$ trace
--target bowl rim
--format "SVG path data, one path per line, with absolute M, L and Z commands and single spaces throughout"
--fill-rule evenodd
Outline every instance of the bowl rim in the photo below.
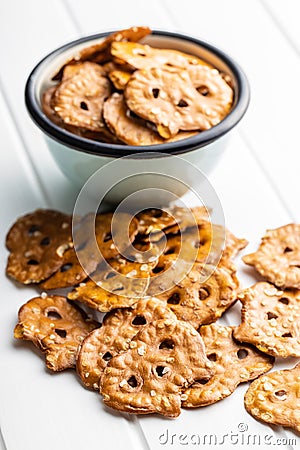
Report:
M 163 36 L 187 41 L 202 47 L 219 58 L 226 64 L 233 74 L 235 79 L 238 95 L 236 103 L 228 115 L 218 124 L 207 130 L 201 132 L 194 136 L 178 141 L 167 143 L 145 146 L 135 146 L 124 144 L 114 144 L 91 140 L 72 133 L 62 128 L 55 124 L 44 114 L 36 97 L 36 85 L 44 67 L 51 61 L 59 55 L 77 45 L 97 39 L 104 38 L 117 30 L 107 31 L 85 36 L 67 43 L 59 47 L 45 56 L 33 69 L 29 75 L 25 87 L 25 102 L 27 110 L 33 121 L 46 135 L 58 142 L 80 152 L 101 156 L 110 157 L 120 157 L 130 155 L 153 152 L 161 152 L 167 154 L 182 154 L 206 146 L 227 133 L 242 119 L 248 107 L 250 99 L 250 89 L 247 77 L 239 65 L 234 59 L 222 50 L 207 42 L 186 34 L 155 29 L 151 34 L 157 36 Z

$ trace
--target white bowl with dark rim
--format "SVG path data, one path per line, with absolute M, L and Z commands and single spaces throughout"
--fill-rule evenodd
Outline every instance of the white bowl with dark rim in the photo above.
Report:
M 93 174 L 108 163 L 125 156 L 124 164 L 128 168 L 129 160 L 135 174 L 139 167 L 146 165 L 150 170 L 167 172 L 172 158 L 172 168 L 178 160 L 178 167 L 173 174 L 181 176 L 189 168 L 182 161 L 193 164 L 205 174 L 209 174 L 218 162 L 228 143 L 229 131 L 233 129 L 243 117 L 248 107 L 250 96 L 249 84 L 244 73 L 237 63 L 228 55 L 214 46 L 191 36 L 170 32 L 156 30 L 140 42 L 156 47 L 174 49 L 197 56 L 215 67 L 222 72 L 230 76 L 234 92 L 234 102 L 229 114 L 218 124 L 210 129 L 183 140 L 163 144 L 146 146 L 136 146 L 105 143 L 88 139 L 74 134 L 60 127 L 51 121 L 44 113 L 41 106 L 42 93 L 53 84 L 52 77 L 63 65 L 67 61 L 77 54 L 82 48 L 101 42 L 111 31 L 81 38 L 66 44 L 53 51 L 39 62 L 28 77 L 25 90 L 25 98 L 27 109 L 33 121 L 43 132 L 50 151 L 54 159 L 61 170 L 77 187 L 81 188 Z M 114 189 L 109 201 L 118 202 L 131 192 L 148 187 L 152 184 L 157 185 L 156 177 L 151 178 L 143 176 L 135 176 L 133 183 L 128 182 L 127 188 Z M 163 188 L 170 189 L 170 185 L 167 179 L 159 183 Z M 194 179 L 186 174 L 184 179 L 193 187 Z M 102 195 L 101 186 L 98 186 L 95 195 Z M 122 170 L 122 165 L 119 161 L 117 170 Z M 177 154 L 180 158 L 174 158 Z

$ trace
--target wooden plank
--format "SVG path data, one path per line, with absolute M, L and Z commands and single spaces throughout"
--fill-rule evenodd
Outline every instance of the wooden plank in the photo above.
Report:
M 280 0 L 261 0 L 261 2 L 271 16 L 274 21 L 284 36 L 297 53 L 300 55 L 300 41 L 299 26 L 300 8 L 300 4 L 298 0 L 285 0 L 284 2 Z
M 0 5 L 0 15 L 1 19 L 0 38 L 3 45 L 0 46 L 1 71 L 0 78 L 2 89 L 16 128 L 14 133 L 18 133 L 30 160 L 33 165 L 42 188 L 46 194 L 48 206 L 54 206 L 59 209 L 67 208 L 71 212 L 77 192 L 57 167 L 50 154 L 44 141 L 42 134 L 33 123 L 27 113 L 24 102 L 24 90 L 27 77 L 37 62 L 50 51 L 69 40 L 76 37 L 76 32 L 68 19 L 66 11 L 58 0 L 51 2 L 43 2 L 43 6 L 38 0 L 32 0 L 27 3 L 14 0 Z M 8 43 L 8 36 L 12 36 Z
M 16 343 L 13 338 L 13 329 L 16 322 L 18 307 L 37 293 L 33 287 L 22 287 L 5 278 L 5 258 L 0 259 L 0 276 L 3 298 L 10 301 L 4 301 L 1 308 L 0 325 L 2 338 L 0 344 L 1 361 L 0 414 L 1 429 L 8 450 L 43 450 L 70 448 L 74 449 L 91 448 L 101 441 L 101 448 L 122 448 L 123 443 L 129 448 L 140 449 L 145 446 L 131 420 L 104 412 L 99 396 L 82 388 L 74 372 L 52 375 L 45 370 L 43 361 L 29 344 Z M 73 30 L 65 11 L 57 1 L 46 4 L 33 0 L 24 4 L 14 1 L 10 2 L 0 14 L 1 20 L 0 35 L 5 47 L 1 44 L 0 53 L 2 61 L 1 83 L 10 109 L 5 109 L 4 99 L 0 98 L 0 114 L 2 151 L 0 157 L 0 164 L 2 171 L 0 179 L 2 207 L 0 226 L 1 241 L 4 242 L 6 233 L 11 223 L 20 215 L 41 206 L 51 206 L 72 212 L 76 192 L 60 173 L 47 153 L 42 137 L 30 121 L 23 105 L 23 92 L 25 80 L 31 68 L 46 52 L 70 38 Z M 23 38 L 21 43 L 16 39 L 7 42 L 7 36 L 11 35 L 13 25 L 15 34 Z M 120 432 L 112 434 L 113 422 Z M 41 186 L 46 193 L 46 199 L 41 192 Z
M 187 8 L 182 8 L 182 0 L 165 0 L 162 4 L 166 5 L 166 11 L 178 30 L 198 36 L 214 43 L 227 51 L 241 64 L 249 78 L 252 94 L 250 107 L 239 127 L 256 158 L 264 169 L 266 175 L 295 220 L 300 220 L 300 213 L 298 205 L 299 189 L 298 177 L 300 160 L 299 155 L 298 132 L 298 105 L 300 101 L 300 90 L 299 86 L 300 70 L 300 62 L 292 48 L 282 35 L 264 8 L 258 1 L 214 0 L 207 2 L 196 0 L 189 0 Z M 255 184 L 254 174 L 252 184 Z

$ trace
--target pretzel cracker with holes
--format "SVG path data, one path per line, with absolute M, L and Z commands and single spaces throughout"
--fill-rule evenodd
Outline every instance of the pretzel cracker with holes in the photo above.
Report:
M 300 401 L 299 397 L 300 383 L 300 364 L 297 364 L 293 369 L 276 371 L 261 377 L 253 382 L 246 393 L 244 402 L 246 410 L 256 419 L 266 423 L 285 427 L 289 427 L 300 433 Z
M 175 135 L 181 130 L 207 130 L 221 121 L 227 113 L 232 102 L 232 91 L 217 71 L 210 77 L 207 71 L 200 65 L 196 65 L 198 72 L 202 71 L 203 77 L 202 85 L 207 84 L 214 87 L 209 88 L 209 95 L 203 94 L 197 90 L 200 76 L 196 77 L 194 83 L 188 71 L 173 70 L 162 67 L 136 70 L 126 85 L 124 92 L 127 105 L 134 113 L 156 125 L 158 133 L 163 137 L 167 139 Z M 222 89 L 217 88 L 218 84 L 222 84 Z
M 268 354 L 279 357 L 300 357 L 300 290 L 294 289 L 279 290 L 272 284 L 265 282 L 259 282 L 239 294 L 238 298 L 242 303 L 242 321 L 240 325 L 234 332 L 234 336 L 238 341 L 250 343 L 254 345 L 260 350 Z
M 230 307 L 236 302 L 238 288 L 239 284 L 235 274 L 235 269 L 230 270 L 223 267 L 218 267 L 214 270 L 214 266 L 204 265 L 199 263 L 195 263 L 189 273 L 180 281 L 172 284 L 172 288 L 161 294 L 157 294 L 158 298 L 165 300 L 169 307 L 176 315 L 179 320 L 187 321 L 197 329 L 202 325 L 214 322 Z M 212 273 L 206 281 L 201 281 L 201 278 L 207 271 Z
M 266 234 L 262 239 L 262 241 L 257 251 L 243 257 L 243 261 L 247 264 L 253 266 L 265 278 L 272 283 L 281 288 L 296 288 L 300 289 L 300 224 L 289 224 L 272 230 L 267 230 Z
M 86 337 L 81 346 L 77 359 L 77 371 L 82 381 L 87 387 L 99 390 L 99 382 L 102 374 L 108 362 L 113 357 L 129 349 L 131 339 L 140 331 L 143 326 L 156 320 L 165 319 L 176 319 L 176 317 L 165 304 L 163 301 L 153 298 L 146 298 L 140 300 L 130 308 L 115 309 L 106 315 L 103 320 L 102 327 L 95 330 Z
M 47 368 L 53 371 L 61 371 L 68 368 L 74 368 L 76 363 L 76 355 L 80 344 L 87 335 L 99 325 L 95 322 L 87 318 L 85 313 L 77 307 L 69 304 L 66 298 L 57 295 L 49 296 L 45 294 L 30 300 L 20 308 L 18 316 L 20 322 L 15 326 L 14 335 L 17 339 L 29 340 L 45 354 Z
M 181 396 L 182 390 L 198 378 L 208 378 L 212 375 L 211 364 L 206 357 L 202 340 L 194 328 L 187 323 L 169 319 L 156 321 L 144 326 L 142 330 L 135 336 L 131 342 L 129 350 L 111 359 L 108 364 L 101 379 L 100 392 L 106 405 L 118 410 L 131 413 L 146 414 L 157 412 L 168 417 L 176 417 L 180 414 Z
M 234 327 L 226 327 L 214 324 L 204 326 L 200 328 L 200 334 L 204 342 L 208 358 L 213 364 L 214 374 L 210 380 L 198 380 L 190 387 L 185 391 L 184 396 L 183 406 L 189 408 L 204 406 L 215 403 L 232 394 L 238 385 L 243 382 L 251 380 L 268 371 L 272 368 L 275 359 L 260 352 L 253 347 L 249 345 L 240 344 L 233 339 L 233 333 Z
M 20 218 L 13 224 L 8 233 L 6 239 L 6 246 L 10 252 L 7 263 L 6 271 L 7 275 L 24 284 L 37 283 L 47 278 L 59 269 L 64 263 L 63 256 L 66 250 L 73 246 L 72 240 L 71 223 L 71 217 L 58 211 L 39 209 Z

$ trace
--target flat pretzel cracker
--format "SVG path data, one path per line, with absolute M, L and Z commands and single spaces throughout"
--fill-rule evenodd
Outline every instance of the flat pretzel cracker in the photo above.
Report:
M 81 69 L 76 65 L 75 75 L 71 77 L 66 77 L 56 89 L 52 97 L 52 108 L 65 124 L 89 130 L 95 132 L 102 132 L 104 128 L 104 124 L 102 118 L 103 105 L 106 98 L 110 95 L 111 91 L 109 80 L 106 78 L 105 73 L 99 65 L 89 62 L 85 62 L 81 64 Z
M 61 371 L 68 368 L 75 368 L 76 356 L 79 346 L 88 333 L 97 327 L 97 323 L 87 318 L 83 311 L 76 307 L 69 304 L 66 298 L 57 295 L 53 296 L 42 295 L 41 297 L 37 297 L 30 300 L 19 309 L 19 323 L 15 326 L 14 335 L 17 339 L 29 340 L 45 354 L 46 364 L 49 369 L 55 371 Z
M 203 72 L 203 84 L 208 84 L 207 78 L 210 73 L 210 95 L 204 96 L 194 85 L 187 71 L 176 71 L 163 68 L 152 68 L 135 71 L 126 86 L 124 92 L 127 105 L 134 113 L 155 124 L 160 135 L 165 138 L 169 138 L 177 134 L 179 130 L 207 130 L 221 121 L 228 112 L 232 101 L 232 90 L 222 78 L 219 73 L 207 68 L 210 72 L 205 71 L 203 66 L 197 65 L 197 70 Z
M 87 47 L 82 50 L 70 60 L 53 76 L 52 80 L 60 80 L 62 76 L 64 70 L 67 65 L 76 63 L 78 62 L 91 61 L 95 63 L 104 63 L 111 60 L 110 48 L 112 43 L 115 41 L 138 41 L 152 32 L 148 27 L 141 27 L 131 27 L 131 28 L 118 31 L 108 36 L 101 42 Z
M 267 230 L 266 234 L 262 239 L 262 241 L 257 251 L 243 257 L 243 261 L 247 264 L 253 266 L 268 281 L 281 288 L 296 288 L 300 289 L 300 224 L 289 224 L 272 230 Z
M 74 301 L 78 301 L 84 304 L 89 307 L 97 310 L 101 312 L 108 312 L 116 308 L 121 308 L 130 307 L 139 300 L 135 297 L 130 297 L 118 295 L 118 291 L 114 293 L 107 290 L 103 288 L 95 282 L 90 279 L 86 282 L 82 283 L 78 286 L 74 288 L 74 290 L 68 293 L 68 299 Z
M 238 281 L 235 275 L 235 268 L 232 267 L 232 271 L 223 267 L 217 267 L 214 271 L 211 269 L 212 273 L 206 281 L 201 281 L 201 274 L 204 275 L 206 271 L 210 270 L 210 266 L 196 263 L 188 274 L 179 282 L 175 284 L 172 288 L 161 294 L 157 294 L 158 298 L 165 300 L 169 307 L 176 315 L 179 320 L 183 320 L 188 322 L 196 328 L 204 324 L 208 324 L 216 321 L 228 308 L 234 304 L 237 298 Z
M 262 376 L 253 382 L 246 393 L 244 402 L 246 410 L 256 419 L 266 423 L 285 427 L 289 427 L 300 433 L 300 407 L 299 402 L 300 394 L 300 366 L 298 363 L 293 369 L 276 371 L 266 375 Z
M 71 223 L 71 217 L 57 211 L 39 209 L 20 218 L 13 224 L 7 235 L 6 241 L 6 245 L 10 253 L 7 264 L 6 273 L 11 277 L 24 284 L 37 283 L 47 278 L 60 268 L 63 264 L 63 256 L 65 251 L 72 246 Z
M 127 64 L 136 69 L 146 69 L 154 67 L 164 66 L 185 69 L 190 65 L 207 64 L 195 56 L 181 52 L 176 50 L 155 48 L 137 43 L 133 42 L 113 42 L 111 48 L 111 53 L 117 60 Z
M 52 275 L 47 279 L 42 282 L 39 286 L 43 289 L 48 290 L 68 287 L 76 285 L 82 282 L 87 278 L 87 274 L 79 262 L 76 253 L 73 248 L 66 251 L 63 256 L 63 263 L 59 270 Z
M 182 404 L 184 407 L 191 408 L 199 407 L 209 405 L 221 400 L 232 394 L 238 385 L 243 382 L 251 380 L 268 371 L 272 368 L 275 359 L 260 352 L 248 345 L 240 344 L 233 339 L 233 333 L 234 327 L 225 327 L 214 324 L 204 326 L 200 328 L 200 334 L 204 342 L 208 359 L 213 362 L 214 375 L 208 380 L 198 380 L 185 391 L 185 399 Z
M 239 327 L 235 330 L 234 335 L 237 340 L 250 343 L 254 345 L 260 350 L 271 355 L 284 358 L 289 356 L 300 357 L 300 290 L 292 289 L 288 289 L 281 291 L 271 284 L 266 282 L 259 282 L 239 294 L 239 299 L 242 303 L 242 321 Z
M 183 322 L 168 319 L 155 321 L 145 326 L 131 341 L 130 349 L 123 353 L 112 358 L 107 366 L 101 379 L 100 392 L 106 405 L 123 412 L 147 414 L 156 412 L 169 417 L 176 417 L 180 414 L 181 396 L 182 389 L 192 383 L 197 378 L 209 378 L 212 374 L 210 361 L 206 358 L 203 343 L 199 335 L 193 327 Z
M 154 298 L 147 298 L 139 300 L 132 308 L 125 308 L 113 310 L 105 316 L 101 328 L 95 330 L 86 337 L 81 346 L 77 359 L 77 371 L 80 376 L 83 383 L 88 387 L 98 390 L 101 376 L 109 360 L 118 354 L 129 349 L 130 341 L 140 330 L 145 325 L 159 319 L 176 319 L 176 317 L 164 303 L 164 302 Z

